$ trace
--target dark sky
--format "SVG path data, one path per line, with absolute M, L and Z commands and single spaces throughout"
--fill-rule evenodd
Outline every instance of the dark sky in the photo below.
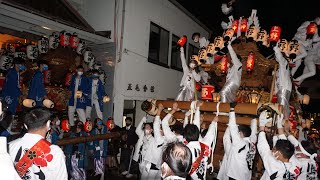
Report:
M 271 26 L 278 25 L 282 27 L 282 37 L 287 39 L 291 39 L 294 35 L 297 29 L 301 24 L 303 22 L 307 20 L 313 20 L 316 16 L 320 16 L 320 0 L 267 0 L 238 0 L 238 4 L 236 8 L 236 13 L 239 15 L 249 16 L 251 13 L 251 9 L 254 8 L 258 10 L 257 14 L 260 22 L 260 26 L 268 31 L 270 30 Z M 220 24 L 222 19 L 225 18 L 221 11 L 221 3 L 226 0 L 200 0 L 194 1 L 180 0 L 176 0 L 181 4 L 202 22 L 212 30 L 214 35 L 218 35 L 222 33 L 222 30 Z

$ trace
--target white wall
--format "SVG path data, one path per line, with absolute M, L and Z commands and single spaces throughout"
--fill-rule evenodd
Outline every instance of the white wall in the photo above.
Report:
M 186 35 L 191 39 L 192 33 L 199 32 L 204 36 L 208 37 L 209 34 L 202 28 L 167 0 L 126 0 L 126 5 L 123 43 L 123 49 L 127 49 L 130 51 L 120 54 L 121 62 L 116 63 L 116 68 L 114 94 L 114 118 L 116 123 L 120 125 L 123 112 L 123 103 L 124 99 L 143 100 L 150 98 L 160 99 L 175 98 L 178 92 L 182 73 L 178 71 L 153 64 L 148 62 L 149 35 L 150 31 L 150 23 L 151 21 L 157 24 L 163 28 L 178 36 Z M 129 91 L 127 89 L 128 83 L 132 83 L 133 90 Z M 155 86 L 155 93 L 150 92 L 150 86 Z M 137 83 L 140 87 L 140 91 L 135 91 L 135 86 Z M 169 63 L 171 58 L 171 48 L 169 46 Z M 147 92 L 142 91 L 145 84 L 148 88 Z M 169 42 L 171 46 L 171 36 Z

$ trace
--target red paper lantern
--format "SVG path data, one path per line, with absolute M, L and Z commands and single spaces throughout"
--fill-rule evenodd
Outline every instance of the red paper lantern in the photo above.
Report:
M 248 56 L 247 61 L 246 67 L 248 72 L 251 72 L 253 70 L 255 61 L 255 54 L 252 52 L 250 52 Z
M 65 81 L 65 86 L 70 86 L 72 77 L 73 74 L 70 72 L 68 73 L 67 73 Z
M 62 120 L 61 123 L 61 129 L 66 132 L 68 132 L 70 129 L 70 125 L 68 120 Z
M 241 21 L 241 25 L 240 27 L 241 29 L 240 28 L 241 33 L 246 33 L 248 25 L 248 19 L 247 18 L 243 18 Z
M 71 35 L 70 40 L 70 47 L 73 49 L 77 49 L 77 48 L 79 44 L 80 39 L 78 37 L 76 33 L 72 34 L 74 35 Z
M 281 33 L 281 27 L 277 26 L 273 26 L 271 29 L 269 39 L 270 42 L 273 42 L 277 43 L 279 41 Z
M 109 131 L 113 129 L 114 127 L 114 123 L 113 119 L 108 119 L 106 124 L 107 126 L 107 128 Z
M 68 46 L 70 43 L 70 34 L 64 31 L 63 30 L 60 34 L 60 45 L 64 47 Z
M 183 35 L 185 36 L 179 37 L 181 38 L 177 41 L 177 45 L 180 45 L 178 46 L 183 47 L 187 41 L 187 36 Z
M 89 120 L 87 120 L 84 125 L 84 130 L 88 133 L 91 131 L 93 126 L 92 125 L 91 121 Z
M 220 61 L 221 60 L 223 56 L 217 55 L 214 57 L 214 62 Z
M 309 35 L 314 35 L 316 33 L 317 29 L 317 24 L 313 22 L 312 22 L 308 25 L 306 34 Z
M 206 85 L 203 85 L 202 88 L 202 94 L 201 92 L 202 96 L 202 100 L 213 100 L 213 98 L 212 94 L 215 90 L 214 86 L 213 85 L 209 85 L 210 84 Z
M 223 57 L 221 59 L 221 69 L 220 67 L 221 73 L 226 73 L 228 68 L 228 59 L 227 55 L 223 55 Z
M 234 20 L 232 24 L 232 29 L 233 29 L 235 33 L 237 33 L 239 24 L 239 20 Z
M 51 78 L 51 70 L 46 70 L 43 72 L 44 76 L 44 84 L 50 84 Z

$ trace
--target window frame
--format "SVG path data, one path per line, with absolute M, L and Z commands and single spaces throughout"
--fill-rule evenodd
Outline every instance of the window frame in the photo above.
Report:
M 148 62 L 161 66 L 168 68 L 169 68 L 169 58 L 170 42 L 170 31 L 169 31 L 166 29 L 151 21 L 150 22 L 149 35 L 149 39 L 148 56 Z M 159 48 L 157 50 L 157 55 L 158 60 L 155 60 L 149 57 L 150 47 L 150 41 L 151 27 L 152 25 L 158 28 L 159 28 L 160 32 L 159 30 L 159 36 L 161 40 L 161 30 L 163 30 L 167 32 L 168 34 L 168 49 L 166 53 L 166 63 L 160 62 L 160 42 L 161 42 L 159 39 Z

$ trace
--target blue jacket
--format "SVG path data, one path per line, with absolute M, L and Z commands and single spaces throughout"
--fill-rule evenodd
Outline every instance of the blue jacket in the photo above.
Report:
M 8 71 L 5 81 L 4 86 L 2 92 L 2 97 L 4 98 L 8 96 L 10 96 L 12 98 L 17 98 L 22 95 L 19 85 L 19 72 L 17 72 L 15 68 L 10 68 Z
M 47 95 L 47 93 L 44 84 L 44 79 L 43 74 L 40 70 L 36 70 L 36 71 L 31 81 L 29 88 L 28 94 L 28 98 L 31 99 L 35 100 L 37 104 L 37 106 L 42 106 L 43 104 L 43 97 Z
M 74 106 L 74 99 L 75 91 L 80 90 L 78 91 L 82 91 L 82 97 L 78 99 L 77 100 L 76 108 L 79 109 L 85 109 L 86 107 L 88 96 L 89 95 L 91 90 L 89 87 L 89 79 L 82 75 L 80 78 L 80 82 L 77 90 L 75 90 L 76 80 L 76 76 L 78 75 L 73 75 L 71 81 L 71 85 L 70 83 L 69 89 L 71 92 L 71 96 L 69 100 L 69 106 Z
M 99 106 L 102 113 L 103 111 L 103 97 L 105 96 L 105 92 L 104 85 L 103 85 L 101 80 L 99 78 L 98 80 L 98 86 L 96 91 L 98 98 Z M 90 77 L 89 82 L 90 94 L 88 96 L 87 102 L 87 106 L 91 106 L 92 102 L 92 92 L 93 94 L 92 89 L 93 79 L 91 78 Z
M 104 158 L 107 157 L 108 144 L 108 140 L 98 140 L 93 142 L 94 157 L 97 159 L 100 159 L 100 157 L 104 157 Z M 102 156 L 100 155 L 100 151 L 96 151 L 96 147 L 100 146 L 100 141 L 103 141 L 103 151 Z M 100 134 L 98 129 L 96 128 L 95 128 L 91 131 L 91 135 L 96 135 Z M 105 126 L 104 125 L 101 131 L 101 134 L 105 134 L 109 133 L 107 131 L 107 127 Z M 101 150 L 102 147 L 100 147 L 100 150 Z
M 67 169 L 70 170 L 71 170 L 71 158 L 76 152 L 79 153 L 78 158 L 78 167 L 81 168 L 86 168 L 88 164 L 87 159 L 86 146 L 89 144 L 87 143 L 79 143 L 81 144 L 77 144 L 73 145 L 74 144 L 69 144 L 65 146 L 64 150 L 66 157 L 66 161 Z M 76 137 L 80 137 L 87 136 L 87 133 L 83 131 L 79 133 L 76 133 L 72 132 L 70 136 L 70 138 Z

